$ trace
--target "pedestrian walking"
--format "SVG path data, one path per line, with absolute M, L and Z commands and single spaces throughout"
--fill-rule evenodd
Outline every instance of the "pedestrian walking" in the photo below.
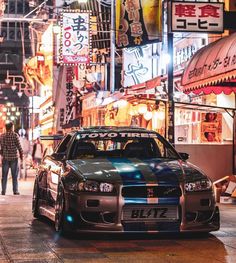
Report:
M 13 123 L 11 122 L 10 122 L 5 125 L 6 131 L 0 137 L 0 151 L 2 158 L 2 181 L 1 179 L 2 186 L 2 190 L 1 195 L 5 195 L 7 187 L 7 183 L 9 168 L 11 169 L 12 181 L 13 187 L 13 191 L 14 195 L 19 195 L 18 186 L 18 173 L 19 169 L 18 164 L 18 153 L 19 151 L 19 156 L 22 161 L 23 157 L 23 151 L 20 142 L 18 134 L 13 131 L 14 127 Z
M 23 159 L 20 163 L 19 168 L 19 178 L 22 179 L 26 180 L 27 178 L 27 161 L 30 151 L 30 143 L 27 137 L 27 134 L 20 136 L 20 141 L 23 151 Z
M 33 146 L 32 158 L 33 158 L 34 165 L 36 165 L 36 167 L 37 167 L 39 163 L 40 163 L 43 156 L 43 147 L 42 143 L 41 143 L 39 138 L 37 138 Z

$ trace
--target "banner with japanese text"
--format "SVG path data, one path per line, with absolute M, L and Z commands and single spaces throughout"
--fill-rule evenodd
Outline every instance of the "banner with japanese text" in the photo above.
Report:
M 91 48 L 90 39 L 90 14 L 85 12 L 80 12 L 77 10 L 64 10 L 61 15 L 61 34 L 60 57 L 60 63 L 65 65 L 88 64 L 90 63 L 90 46 Z
M 131 47 L 161 41 L 162 19 L 162 0 L 117 0 L 116 3 L 116 44 L 117 48 Z

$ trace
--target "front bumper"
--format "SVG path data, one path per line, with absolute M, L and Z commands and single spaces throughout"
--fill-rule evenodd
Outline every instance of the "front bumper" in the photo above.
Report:
M 194 193 L 183 195 L 178 200 L 175 198 L 166 199 L 161 200 L 161 198 L 133 198 L 128 200 L 119 196 L 82 193 L 81 195 L 66 193 L 70 216 L 74 219 L 71 222 L 80 232 L 95 232 L 99 231 L 104 232 L 208 232 L 220 230 L 220 221 L 219 208 L 215 205 L 214 196 L 210 191 L 205 193 Z M 124 208 L 128 207 L 152 207 L 176 207 L 177 213 L 178 214 L 176 218 L 167 219 L 154 219 L 150 220 L 147 218 L 130 220 L 124 219 Z

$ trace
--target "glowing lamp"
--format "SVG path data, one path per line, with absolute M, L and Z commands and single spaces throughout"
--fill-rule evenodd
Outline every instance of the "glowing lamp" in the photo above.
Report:
M 128 102 L 127 101 L 122 99 L 123 100 L 119 100 L 114 103 L 114 107 L 122 108 L 127 106 Z
M 11 80 L 8 78 L 6 78 L 5 81 L 6 84 L 9 84 Z
M 134 116 L 135 114 L 135 113 L 134 109 L 130 109 L 129 113 L 128 111 L 129 115 Z
M 23 92 L 20 91 L 17 93 L 19 97 L 22 97 L 23 93 Z
M 55 34 L 59 34 L 61 29 L 60 25 L 56 24 L 53 26 L 53 33 Z
M 158 112 L 158 116 L 157 114 L 159 120 L 164 120 L 165 118 L 165 113 L 162 111 Z
M 143 115 L 144 117 L 144 119 L 148 121 L 151 120 L 153 115 L 152 112 L 148 111 Z
M 138 113 L 141 114 L 145 114 L 147 111 L 147 105 L 145 104 L 140 104 L 138 107 Z
M 12 85 L 11 88 L 14 92 L 15 91 L 17 87 L 16 85 Z

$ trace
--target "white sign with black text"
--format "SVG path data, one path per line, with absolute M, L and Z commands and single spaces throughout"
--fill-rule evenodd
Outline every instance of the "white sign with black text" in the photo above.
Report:
M 173 1 L 171 4 L 171 28 L 172 32 L 203 32 L 221 33 L 224 31 L 223 27 L 224 5 L 223 3 L 203 2 L 205 3 L 195 2 L 182 2 L 178 1 L 178 2 Z

